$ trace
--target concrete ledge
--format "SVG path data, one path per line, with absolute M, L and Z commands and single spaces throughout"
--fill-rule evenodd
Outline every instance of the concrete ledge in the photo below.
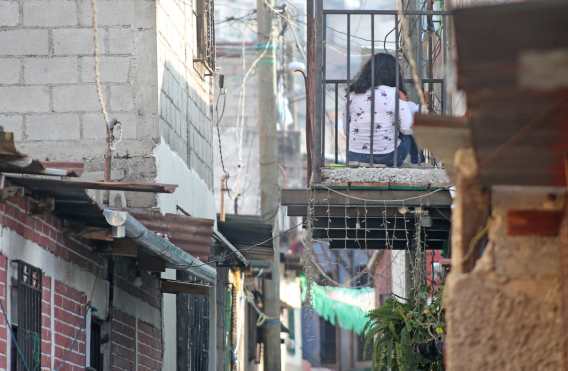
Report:
M 350 184 L 356 186 L 392 186 L 394 185 L 427 188 L 434 188 L 447 187 L 451 185 L 450 180 L 445 170 L 440 168 L 386 168 L 374 167 L 372 168 L 364 167 L 358 168 L 322 168 L 322 184 L 330 186 L 345 185 Z

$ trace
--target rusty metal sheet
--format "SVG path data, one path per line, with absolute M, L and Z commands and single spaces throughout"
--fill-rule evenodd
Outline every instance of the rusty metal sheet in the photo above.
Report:
M 168 239 L 174 244 L 183 250 L 202 260 L 206 260 L 209 258 L 212 245 L 212 240 L 214 221 L 210 219 L 198 218 L 172 214 L 163 214 L 128 210 L 133 216 L 148 229 Z

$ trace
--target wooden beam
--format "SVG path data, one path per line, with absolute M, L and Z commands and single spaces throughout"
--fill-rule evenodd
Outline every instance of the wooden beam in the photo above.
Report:
M 112 242 L 114 239 L 112 235 L 112 230 L 109 228 L 105 228 L 87 227 L 82 230 L 78 235 L 79 237 L 90 240 L 105 241 Z
M 129 239 L 117 239 L 112 243 L 112 247 L 111 254 L 114 256 L 137 257 L 138 253 L 138 248 L 135 242 Z
M 203 295 L 205 296 L 209 294 L 209 286 L 200 284 L 193 283 L 174 280 L 166 279 L 161 279 L 161 289 L 162 293 L 177 294 L 184 294 Z
M 164 272 L 166 269 L 166 262 L 161 258 L 157 256 L 153 255 L 146 254 L 140 253 L 138 256 L 138 264 L 140 269 L 151 272 Z
M 561 330 L 562 333 L 568 333 L 568 203 L 565 203 L 562 220 L 560 228 L 559 258 L 560 266 L 560 308 Z M 568 337 L 563 335 L 561 346 L 563 363 L 562 361 L 564 371 L 568 371 Z M 568 184 L 568 158 L 564 158 L 564 165 L 566 184 Z M 567 185 L 566 196 L 568 196 L 568 187 Z
M 486 228 L 490 211 L 490 193 L 482 188 L 479 178 L 479 168 L 472 148 L 458 150 L 456 157 L 456 196 L 454 200 L 454 207 L 452 213 L 452 270 L 461 273 L 466 273 L 472 270 L 479 256 L 479 245 L 471 242 L 483 234 Z

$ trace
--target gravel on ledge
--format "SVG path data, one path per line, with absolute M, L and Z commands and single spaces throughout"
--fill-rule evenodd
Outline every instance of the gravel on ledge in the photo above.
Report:
M 447 187 L 451 185 L 450 180 L 445 170 L 440 168 L 410 168 L 366 167 L 350 168 L 346 167 L 344 168 L 322 168 L 322 184 L 329 186 L 349 185 L 370 186 L 406 186 L 426 188 L 434 188 Z

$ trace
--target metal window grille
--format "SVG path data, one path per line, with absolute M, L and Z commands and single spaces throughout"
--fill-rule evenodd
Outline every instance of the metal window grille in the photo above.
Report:
M 324 319 L 320 317 L 320 353 L 321 361 L 322 365 L 333 365 L 337 363 L 337 328 L 333 325 Z
M 211 71 L 215 71 L 215 34 L 214 11 L 214 0 L 198 0 L 197 9 L 197 44 L 198 48 L 197 53 L 197 60 L 205 64 Z
M 209 346 L 209 300 L 206 296 L 190 295 L 189 306 L 189 311 L 190 317 L 189 326 L 190 335 L 188 341 L 190 358 L 189 359 L 189 370 L 208 370 Z
M 322 9 L 316 30 L 317 36 L 317 58 L 319 62 L 317 96 L 320 103 L 316 116 L 318 132 L 315 139 L 320 142 L 322 167 L 327 163 L 341 163 L 345 161 L 349 150 L 349 127 L 350 115 L 346 89 L 356 76 L 355 66 L 364 53 L 365 58 L 380 52 L 386 52 L 392 54 L 400 64 L 403 81 L 399 81 L 397 69 L 396 87 L 397 92 L 404 82 L 411 96 L 415 95 L 412 77 L 403 48 L 413 48 L 420 81 L 428 99 L 428 112 L 447 113 L 447 94 L 443 68 L 435 68 L 446 65 L 447 53 L 447 12 L 430 10 L 406 10 L 404 14 L 410 26 L 411 38 L 416 45 L 403 45 L 403 38 L 401 34 L 401 18 L 397 10 L 354 10 Z M 397 151 L 400 131 L 399 114 L 399 101 L 395 98 L 394 119 L 395 126 L 394 141 L 394 167 L 401 166 L 397 162 Z M 373 153 L 374 114 L 371 114 L 370 123 L 369 154 Z M 362 25 L 368 23 L 370 27 L 369 36 L 362 37 L 356 33 Z M 385 35 L 381 34 L 381 23 L 393 23 L 392 31 Z M 371 89 L 370 112 L 375 111 L 374 89 Z M 345 140 L 341 140 L 339 133 L 342 129 L 340 123 L 342 116 L 344 120 Z M 431 35 L 435 32 L 440 44 L 433 45 Z M 333 63 L 341 66 L 341 72 L 331 70 Z M 336 61 L 331 61 L 334 51 L 342 56 Z M 357 55 L 356 44 L 361 48 L 361 54 Z M 334 45 L 339 39 L 341 46 Z
M 103 371 L 103 367 L 104 361 L 103 354 L 101 351 L 101 321 L 93 318 L 91 325 L 91 331 L 90 354 L 90 367 L 92 371 Z
M 41 315 L 42 293 L 42 271 L 38 268 L 32 266 L 21 261 L 14 261 L 15 271 L 15 275 L 13 283 L 13 295 L 12 299 L 15 310 L 12 320 L 16 336 L 16 342 L 12 345 L 13 350 L 12 355 L 16 371 L 22 370 L 39 371 L 41 366 Z

